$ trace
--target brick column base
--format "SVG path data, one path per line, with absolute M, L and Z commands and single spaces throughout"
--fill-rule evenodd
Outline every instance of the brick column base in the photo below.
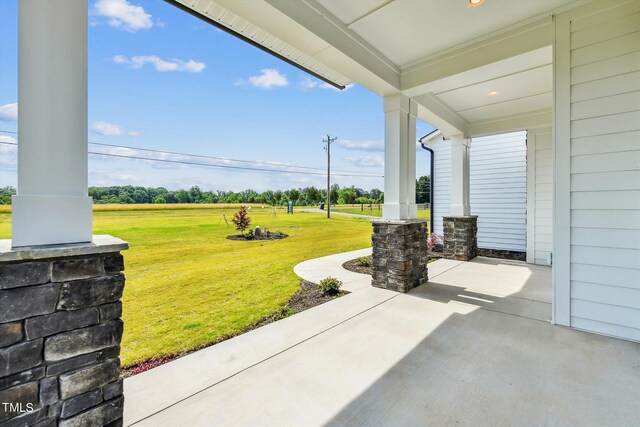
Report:
M 408 220 L 373 220 L 373 230 L 372 241 L 373 245 L 372 286 L 404 293 L 428 281 L 428 268 L 427 237 L 426 220 L 420 219 L 412 219 Z
M 443 257 L 447 259 L 466 261 L 476 257 L 478 252 L 477 243 L 477 216 L 449 216 L 443 218 L 444 230 Z
M 121 298 L 125 283 L 123 258 L 119 252 L 129 247 L 127 243 L 109 236 L 94 236 L 94 242 L 90 243 L 18 248 L 12 251 L 9 240 L 0 241 L 0 426 L 56 426 L 60 427 L 122 425 L 124 399 L 119 371 L 120 344 L 123 330 Z

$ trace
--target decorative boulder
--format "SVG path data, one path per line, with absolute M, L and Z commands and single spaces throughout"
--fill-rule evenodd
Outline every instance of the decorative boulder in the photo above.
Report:
M 254 231 L 254 235 L 257 236 L 261 236 L 262 234 L 260 226 L 256 226 Z

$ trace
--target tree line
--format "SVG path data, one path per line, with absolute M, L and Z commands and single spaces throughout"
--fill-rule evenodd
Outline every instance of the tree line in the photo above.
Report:
M 269 190 L 261 192 L 249 189 L 238 192 L 226 191 L 206 191 L 197 186 L 193 186 L 189 189 L 169 190 L 163 187 L 147 187 L 126 185 L 128 186 L 89 187 L 88 195 L 92 197 L 95 204 L 152 204 L 175 203 L 259 203 L 277 206 L 285 205 L 290 199 L 297 205 L 316 205 L 326 201 L 326 189 L 319 189 L 313 186 L 302 188 L 293 188 L 289 190 Z M 368 191 L 354 186 L 344 188 L 335 183 L 331 188 L 331 199 L 333 203 L 344 204 L 367 204 L 384 203 L 384 194 L 380 189 L 374 188 Z M 430 199 L 430 176 L 424 176 L 416 180 L 416 203 L 427 203 Z M 0 188 L 0 204 L 11 204 L 11 196 L 17 193 L 14 187 L 9 186 Z

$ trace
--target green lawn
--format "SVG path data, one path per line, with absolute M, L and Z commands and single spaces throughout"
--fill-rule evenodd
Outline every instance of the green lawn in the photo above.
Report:
M 292 268 L 301 261 L 334 253 L 363 248 L 370 245 L 371 225 L 367 219 L 338 216 L 328 219 L 322 214 L 296 212 L 290 216 L 280 210 L 275 218 L 271 209 L 254 208 L 251 213 L 252 224 L 287 233 L 292 237 L 278 241 L 230 241 L 225 237 L 238 232 L 221 220 L 223 212 L 229 219 L 234 209 L 194 209 L 131 211 L 102 211 L 94 213 L 94 234 L 112 234 L 127 241 L 132 246 L 125 254 L 127 282 L 123 299 L 125 330 L 122 345 L 122 364 L 127 366 L 149 359 L 179 354 L 237 334 L 252 324 L 283 306 L 298 289 L 299 281 Z M 10 234 L 10 213 L 0 213 L 0 238 L 8 238 Z
M 331 211 L 355 214 L 365 215 L 375 217 L 382 217 L 382 209 L 378 210 L 377 205 L 375 205 L 371 210 L 365 205 L 363 210 L 360 206 L 339 205 L 336 207 L 332 206 Z M 418 218 L 430 218 L 430 210 L 418 210 Z

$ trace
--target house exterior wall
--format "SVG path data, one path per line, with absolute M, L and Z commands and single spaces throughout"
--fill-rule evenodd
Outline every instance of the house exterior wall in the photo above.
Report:
M 526 252 L 527 225 L 526 184 L 527 179 L 526 140 L 526 132 L 522 131 L 473 139 L 470 146 L 470 197 L 471 213 L 478 216 L 477 231 L 478 248 L 522 252 Z M 430 143 L 435 154 L 434 171 L 434 227 L 436 234 L 443 235 L 442 217 L 449 215 L 451 187 L 451 147 L 448 141 L 441 140 Z
M 550 128 L 528 130 L 527 139 L 527 160 L 528 164 L 527 175 L 527 262 L 542 265 L 549 265 L 551 260 L 553 231 L 552 222 L 553 211 L 552 207 L 553 199 L 552 133 Z
M 526 252 L 526 214 L 527 210 L 526 199 L 526 131 L 473 138 L 470 147 L 470 197 L 471 215 L 478 215 L 478 248 Z
M 555 135 L 556 211 L 554 215 L 557 230 L 554 251 L 554 285 L 556 289 L 556 317 L 559 323 L 568 322 L 573 327 L 632 340 L 640 340 L 640 0 L 625 2 L 596 2 L 559 16 L 556 29 L 556 126 Z

